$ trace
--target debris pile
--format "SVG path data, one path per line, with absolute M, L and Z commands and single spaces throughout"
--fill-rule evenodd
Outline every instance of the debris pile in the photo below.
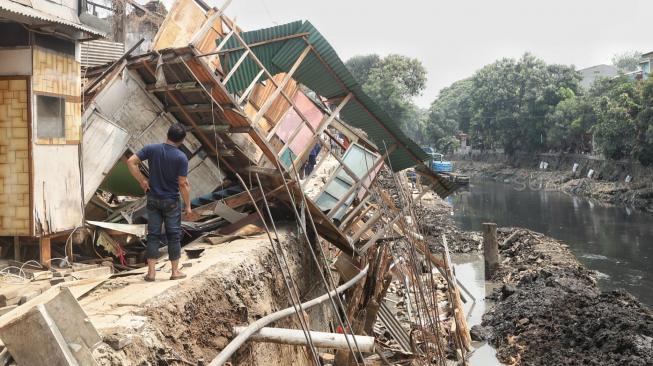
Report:
M 244 344 L 237 327 L 274 314 L 277 309 L 289 306 L 294 317 L 271 322 L 300 330 L 303 337 L 286 344 L 306 346 L 304 356 L 316 363 L 329 357 L 317 351 L 311 335 L 313 322 L 299 309 L 308 301 L 297 285 L 296 273 L 316 273 L 314 292 L 330 307 L 330 330 L 354 337 L 372 335 L 379 316 L 385 325 L 398 322 L 386 306 L 386 293 L 392 278 L 402 278 L 411 307 L 409 341 L 395 357 L 411 357 L 415 363 L 444 365 L 451 360 L 465 365 L 470 342 L 461 305 L 461 299 L 445 240 L 425 234 L 417 214 L 420 200 L 429 190 L 444 198 L 458 186 L 424 166 L 427 155 L 403 133 L 394 120 L 366 95 L 327 41 L 311 23 L 300 21 L 261 30 L 244 31 L 221 9 L 211 8 L 199 0 L 176 0 L 164 20 L 148 24 L 159 29 L 152 40 L 140 40 L 113 62 L 85 67 L 79 96 L 81 140 L 69 150 L 75 159 L 63 162 L 74 185 L 65 184 L 66 197 L 42 194 L 36 214 L 39 235 L 7 241 L 3 248 L 14 247 L 15 261 L 36 260 L 35 276 L 53 277 L 29 281 L 62 282 L 90 277 L 95 286 L 80 304 L 94 312 L 94 321 L 104 336 L 102 359 L 110 364 L 126 354 L 143 355 L 137 362 L 196 362 L 210 354 L 216 364 L 243 358 L 235 352 Z M 217 287 L 184 304 L 184 321 L 195 322 L 193 315 L 223 311 L 230 324 L 219 323 L 218 332 L 208 332 L 207 319 L 198 327 L 210 334 L 200 335 L 190 327 L 173 326 L 171 315 L 179 313 L 173 306 L 155 314 L 141 310 L 173 286 L 135 281 L 144 272 L 147 223 L 147 197 L 128 171 L 126 161 L 146 145 L 165 142 L 168 127 L 179 122 L 189 133 L 179 148 L 188 158 L 192 214 L 182 217 L 184 263 L 196 277 L 209 270 L 209 257 L 263 239 L 271 257 L 275 297 L 286 303 L 250 314 L 247 309 L 255 306 L 253 300 L 234 310 L 234 304 L 218 300 Z M 174 335 L 174 347 L 161 345 L 165 340 L 133 342 L 106 328 L 114 321 L 143 324 L 142 313 Z M 333 354 L 333 364 L 341 365 L 365 358 L 386 358 L 386 349 L 372 355 L 348 341 Z M 3 269 L 6 278 L 27 281 L 27 266 L 20 262 Z M 420 178 L 420 194 L 415 198 L 403 170 L 414 167 Z M 232 274 L 245 293 L 262 283 L 241 280 L 238 273 Z M 301 250 L 303 270 L 296 268 L 288 245 Z M 291 226 L 297 240 L 287 242 L 281 228 Z M 200 336 L 206 337 L 204 344 L 175 344 Z M 19 316 L 20 306 L 5 314 L 9 324 Z M 165 238 L 161 238 L 159 258 L 167 259 Z M 429 219 L 429 232 L 437 232 L 436 216 Z M 268 341 L 264 335 L 252 332 L 254 342 Z M 138 167 L 144 176 L 149 176 L 146 161 Z M 135 288 L 148 296 L 137 297 L 128 290 Z M 34 241 L 34 250 L 22 245 Z M 241 317 L 233 317 L 236 310 L 244 312 Z M 242 362 L 256 362 L 254 355 Z M 157 270 L 168 270 L 162 262 Z M 379 184 L 380 171 L 386 178 Z M 443 246 L 435 253 L 429 248 Z M 270 327 L 272 333 L 285 331 Z

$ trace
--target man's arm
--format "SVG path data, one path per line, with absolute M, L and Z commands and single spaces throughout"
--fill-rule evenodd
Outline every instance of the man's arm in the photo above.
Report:
M 141 160 L 137 154 L 133 154 L 127 161 L 127 165 L 129 170 L 132 175 L 139 183 L 144 192 L 147 192 L 149 189 L 149 182 L 145 176 L 141 172 L 139 166 Z
M 190 191 L 191 189 L 190 184 L 186 176 L 179 176 L 179 187 L 182 199 L 185 205 L 184 210 L 184 214 L 187 215 L 193 214 L 192 213 L 190 198 Z

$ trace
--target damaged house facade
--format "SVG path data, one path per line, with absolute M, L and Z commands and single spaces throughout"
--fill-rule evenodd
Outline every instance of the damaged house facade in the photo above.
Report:
M 465 364 L 470 345 L 460 293 L 444 241 L 436 252 L 423 236 L 416 214 L 420 199 L 430 191 L 444 198 L 458 187 L 423 165 L 428 157 L 398 126 L 363 90 L 323 35 L 309 21 L 299 21 L 258 30 L 244 31 L 220 9 L 211 7 L 199 0 L 176 0 L 152 40 L 141 41 L 113 62 L 80 70 L 78 41 L 100 36 L 81 24 L 65 26 L 80 39 L 46 42 L 21 25 L 0 22 L 0 26 L 26 29 L 27 36 L 0 50 L 0 57 L 22 57 L 30 63 L 0 67 L 0 114 L 10 146 L 1 146 L 7 169 L 2 178 L 4 192 L 26 192 L 0 204 L 16 213 L 2 217 L 2 236 L 40 237 L 41 265 L 50 265 L 50 238 L 59 233 L 74 238 L 63 242 L 69 263 L 83 256 L 82 244 L 90 244 L 101 261 L 104 254 L 116 262 L 113 268 L 127 270 L 123 276 L 139 273 L 139 242 L 144 238 L 144 194 L 127 171 L 125 160 L 147 144 L 163 142 L 170 124 L 180 122 L 190 131 L 181 149 L 189 159 L 188 179 L 192 188 L 193 216 L 182 221 L 187 248 L 202 244 L 217 245 L 247 236 L 244 229 L 255 227 L 272 250 L 277 266 L 273 271 L 286 287 L 283 299 L 294 328 L 301 328 L 299 345 L 307 347 L 284 361 L 321 364 L 316 348 L 335 348 L 334 363 L 341 365 L 388 357 L 415 364 Z M 219 349 L 203 350 L 202 359 L 219 366 L 230 360 L 251 333 L 266 330 L 275 335 L 279 328 L 262 328 L 280 319 L 275 311 L 253 318 L 251 314 L 239 324 L 228 324 L 233 340 Z M 398 279 L 406 287 L 405 300 L 413 307 L 409 317 L 412 329 L 405 329 L 385 302 L 390 284 Z M 296 225 L 294 246 L 303 246 L 307 268 L 297 270 L 287 264 L 290 251 L 280 238 L 289 221 Z M 303 272 L 314 276 L 321 296 L 307 302 L 297 287 L 296 277 Z M 322 324 L 325 331 L 345 333 L 340 345 L 315 346 L 320 336 L 310 324 Z M 358 338 L 377 334 L 392 339 L 391 351 L 372 353 L 379 340 Z M 410 168 L 418 172 L 420 190 L 416 195 L 403 172 Z M 324 312 L 304 318 L 303 308 L 323 304 Z M 266 364 L 263 358 L 238 356 L 241 364 Z M 8 320 L 10 313 L 0 317 L 0 333 Z M 150 45 L 147 53 L 137 52 L 142 43 Z M 15 351 L 14 359 L 33 356 Z M 90 299 L 81 308 L 94 309 Z M 259 332 L 255 339 L 265 342 L 267 338 Z M 319 319 L 328 315 L 330 328 Z M 88 233 L 76 241 L 76 231 Z
M 15 259 L 20 260 L 21 240 L 39 239 L 40 251 L 40 263 L 50 265 L 50 238 L 65 234 L 83 225 L 82 173 L 80 168 L 82 131 L 82 104 L 80 54 L 80 42 L 104 36 L 103 32 L 81 22 L 80 16 L 87 16 L 76 0 L 54 2 L 35 0 L 31 1 L 4 1 L 0 3 L 0 31 L 3 35 L 0 44 L 0 133 L 2 137 L 0 151 L 0 186 L 2 198 L 0 202 L 0 236 L 15 237 Z

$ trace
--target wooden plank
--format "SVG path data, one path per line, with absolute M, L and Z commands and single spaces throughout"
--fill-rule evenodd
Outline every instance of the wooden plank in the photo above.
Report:
M 175 113 L 181 112 L 183 110 L 190 113 L 209 113 L 214 110 L 211 104 L 180 104 L 178 105 L 168 106 L 166 109 L 168 112 Z
M 202 88 L 195 82 L 183 82 L 179 83 L 175 83 L 161 86 L 157 86 L 154 84 L 150 84 L 146 85 L 146 90 L 151 93 L 158 92 L 174 91 L 187 92 L 191 92 L 202 91 Z
M 237 61 L 236 63 L 222 81 L 223 85 L 227 85 L 228 82 L 231 78 L 237 71 L 240 66 L 245 60 L 249 54 L 251 50 L 246 50 Z
M 16 236 L 14 238 L 14 260 L 19 261 L 21 261 L 21 254 L 20 237 Z
M 42 237 L 39 239 L 40 255 L 40 264 L 48 268 L 50 268 L 51 264 L 51 239 L 48 237 Z

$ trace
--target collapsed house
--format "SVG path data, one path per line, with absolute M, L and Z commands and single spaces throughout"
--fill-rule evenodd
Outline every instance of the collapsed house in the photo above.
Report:
M 50 268 L 50 236 L 62 234 L 66 262 L 75 263 L 76 247 L 88 242 L 101 259 L 106 255 L 117 261 L 112 267 L 129 271 L 143 262 L 141 239 L 145 233 L 144 194 L 126 169 L 125 160 L 147 144 L 163 142 L 168 126 L 179 121 L 190 131 L 181 149 L 189 157 L 189 181 L 192 188 L 193 215 L 182 222 L 187 248 L 201 242 L 219 244 L 241 237 L 243 227 L 256 227 L 267 235 L 286 287 L 291 313 L 296 314 L 309 358 L 319 363 L 310 327 L 301 314 L 302 298 L 293 284 L 293 275 L 286 263 L 288 250 L 280 245 L 281 222 L 290 220 L 298 224 L 298 245 L 307 246 L 309 263 L 332 306 L 330 314 L 340 331 L 351 336 L 335 355 L 335 364 L 364 363 L 371 349 L 364 356 L 354 335 L 382 333 L 398 346 L 372 356 L 383 359 L 397 357 L 398 363 L 443 364 L 454 359 L 464 365 L 470 342 L 461 303 L 462 298 L 444 245 L 443 256 L 432 253 L 413 211 L 428 189 L 445 198 L 457 188 L 453 182 L 442 178 L 423 165 L 428 157 L 373 100 L 367 96 L 324 37 L 310 22 L 300 21 L 253 31 L 242 30 L 220 9 L 212 8 L 198 0 L 176 0 L 145 53 L 137 53 L 141 41 L 112 63 L 85 68 L 82 82 L 75 78 L 80 109 L 75 129 L 63 131 L 78 138 L 71 146 L 65 138 L 31 167 L 45 175 L 33 179 L 33 187 L 57 186 L 46 194 L 35 192 L 28 214 L 34 218 L 33 231 L 7 232 L 3 235 L 41 235 L 39 263 Z M 385 301 L 391 283 L 399 277 L 405 286 L 405 301 L 412 305 L 411 329 L 404 329 Z M 403 171 L 414 168 L 425 190 L 415 197 Z M 223 364 L 239 346 L 227 345 L 211 364 Z M 0 339 L 4 323 L 0 317 Z M 70 179 L 61 183 L 62 174 Z

